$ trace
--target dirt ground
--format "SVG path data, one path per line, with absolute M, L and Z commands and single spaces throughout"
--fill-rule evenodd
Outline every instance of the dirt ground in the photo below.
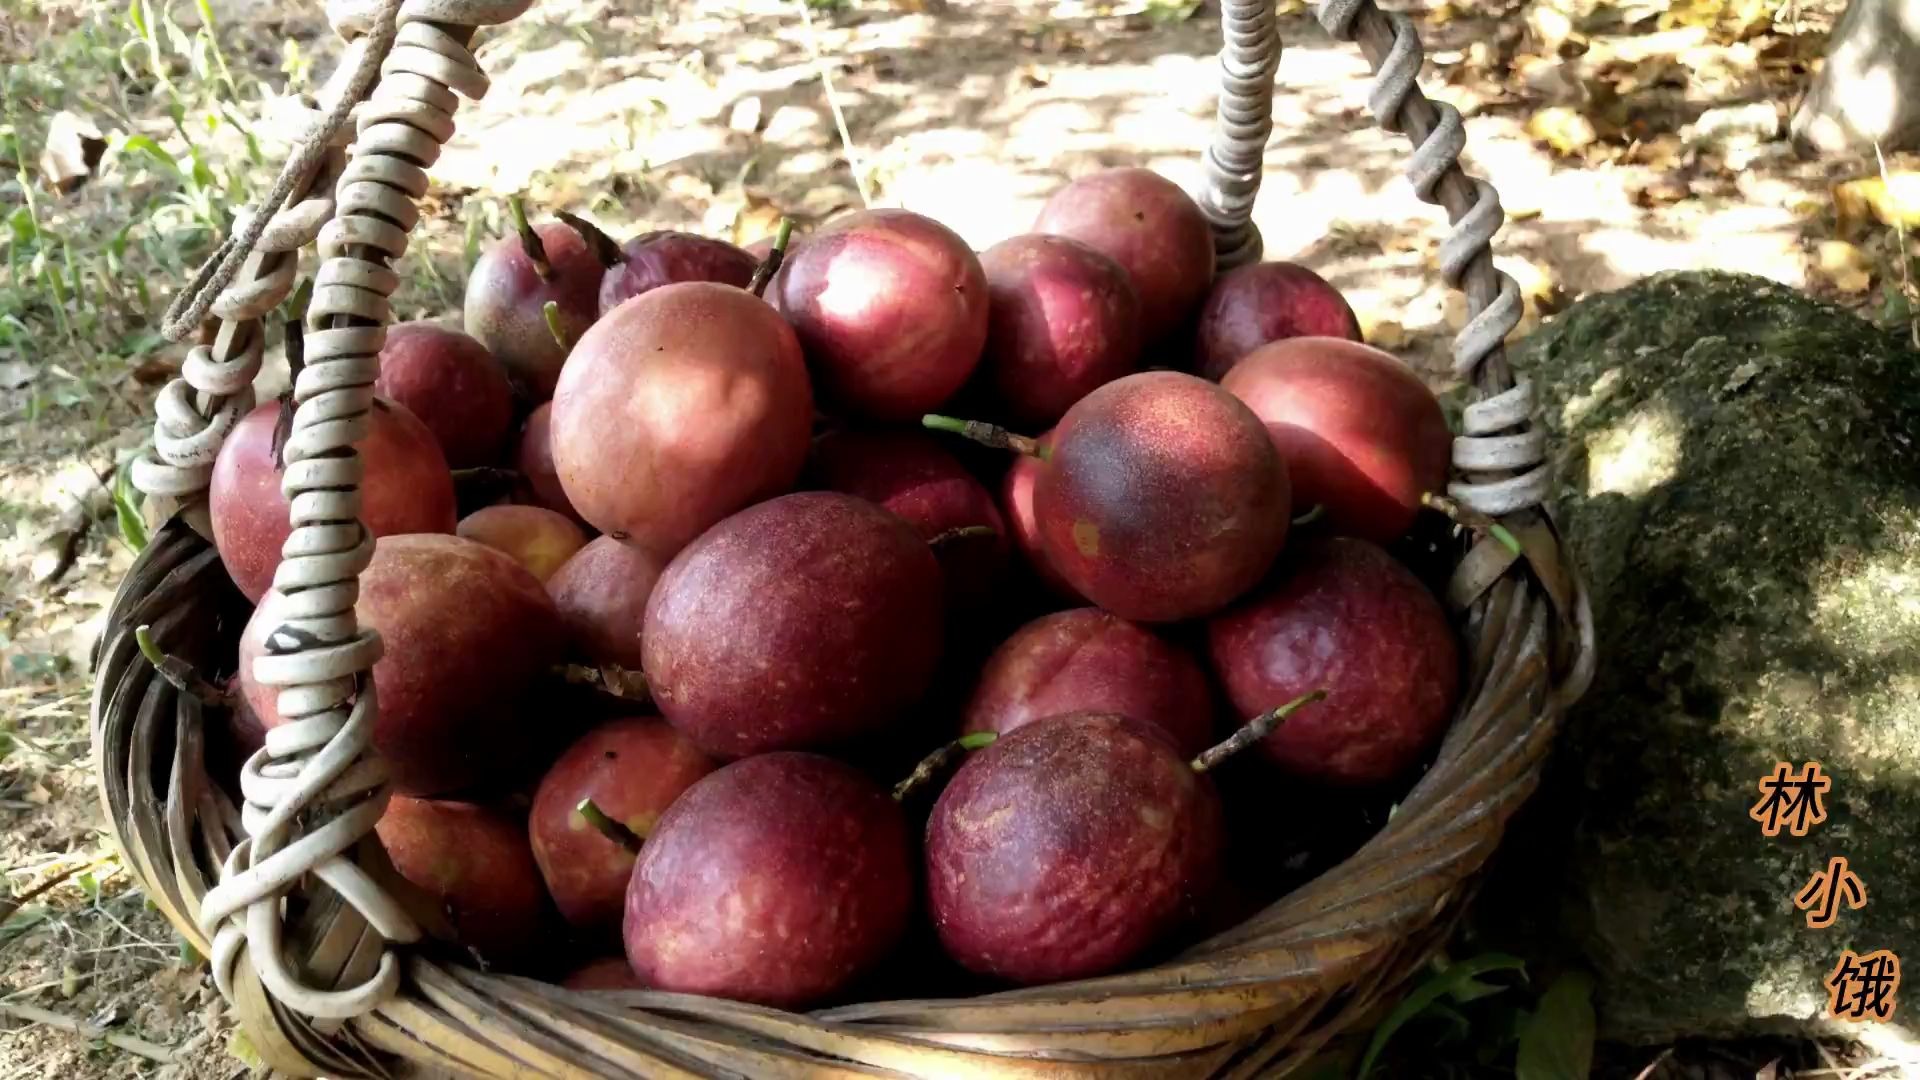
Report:
M 1214 108 L 1218 21 L 1184 3 L 965 2 L 815 4 L 811 33 L 791 0 L 679 3 L 550 0 L 482 41 L 492 92 L 459 115 L 460 130 L 437 166 L 397 307 L 403 319 L 454 312 L 475 243 L 500 230 L 504 196 L 524 191 L 535 208 L 575 210 L 619 235 L 648 227 L 690 228 L 749 242 L 786 213 L 807 225 L 862 203 L 857 167 L 876 205 L 907 207 L 945 220 L 978 248 L 1023 230 L 1063 179 L 1104 165 L 1143 164 L 1195 186 Z M 1749 270 L 1893 319 L 1903 304 L 1896 232 L 1830 189 L 1878 174 L 1871 161 L 1800 162 L 1780 138 L 1788 108 L 1835 12 L 1823 4 L 1619 4 L 1463 0 L 1412 10 L 1430 47 L 1425 86 L 1467 113 L 1470 162 L 1499 188 L 1511 218 L 1495 249 L 1529 296 L 1529 320 L 1656 270 L 1705 266 Z M 228 1077 L 248 1071 L 203 969 L 129 882 L 104 833 L 89 778 L 87 658 L 104 604 L 131 557 L 103 494 L 118 462 L 145 437 L 152 393 L 180 355 L 146 338 L 138 360 L 104 370 L 83 335 L 48 320 L 0 347 L 0 896 L 59 882 L 0 920 L 0 1077 Z M 1270 258 L 1304 261 L 1344 289 L 1371 337 L 1441 378 L 1445 341 L 1462 316 L 1431 268 L 1444 217 L 1416 200 L 1401 175 L 1407 146 L 1368 117 L 1366 66 L 1355 48 L 1330 42 L 1302 9 L 1283 3 L 1285 41 L 1265 183 L 1256 215 Z M 290 42 L 316 73 L 330 71 L 335 48 L 317 14 L 282 15 L 263 4 L 216 5 L 226 60 L 269 87 L 284 86 Z M 117 23 L 90 5 L 5 0 L 0 43 L 22 65 L 59 35 L 107 34 Z M 109 169 L 68 195 L 39 190 L 38 211 L 82 226 L 137 212 L 143 187 Z M 1648 1076 L 1755 1076 L 1750 1059 L 1681 1047 Z M 177 276 L 115 310 L 105 324 L 138 330 L 165 305 Z M 8 104 L 17 134 L 44 130 L 48 103 Z M 821 82 L 825 65 L 852 144 L 844 146 Z M 152 110 L 133 118 L 164 144 L 169 125 Z M 39 578 L 69 550 L 74 558 L 50 583 Z M 233 139 L 213 139 L 207 152 L 240 153 Z M 0 195 L 0 213 L 21 204 L 18 189 Z M 285 152 L 270 139 L 261 173 Z M 72 378 L 86 394 L 47 393 Z

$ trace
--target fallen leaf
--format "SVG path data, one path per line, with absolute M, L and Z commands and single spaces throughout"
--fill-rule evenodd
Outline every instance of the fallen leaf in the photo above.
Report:
M 1832 193 L 1840 235 L 1847 236 L 1870 219 L 1891 226 L 1897 224 L 1909 229 L 1920 229 L 1920 171 L 1891 172 L 1885 179 L 1875 176 L 1846 182 L 1835 186 Z
M 762 100 L 757 96 L 748 96 L 736 102 L 729 113 L 728 127 L 737 133 L 751 134 L 759 129 L 763 117 L 764 109 Z
M 1558 154 L 1573 155 L 1597 141 L 1598 134 L 1592 121 L 1579 111 L 1565 106 L 1553 106 L 1537 111 L 1528 121 L 1526 131 L 1533 138 L 1546 144 Z
M 177 359 L 156 355 L 152 355 L 142 360 L 130 370 L 129 375 L 137 384 L 149 386 L 158 385 L 167 381 L 181 370 L 181 362 Z
M 52 794 L 45 786 L 36 783 L 23 794 L 23 801 L 35 806 L 47 806 L 52 800 Z
M 1829 240 L 1819 244 L 1816 253 L 1816 272 L 1842 293 L 1853 295 L 1864 293 L 1871 287 L 1872 269 L 1867 256 L 1853 244 L 1838 240 Z
M 48 186 L 54 191 L 65 194 L 79 187 L 90 175 L 107 148 L 107 143 L 95 126 L 89 121 L 72 112 L 64 110 L 55 114 L 48 127 L 44 148 L 39 160 L 39 169 Z
M 1693 193 L 1686 179 L 1674 173 L 1668 173 L 1629 185 L 1629 194 L 1635 204 L 1644 208 L 1654 208 L 1673 205 L 1691 197 Z
M 1407 334 L 1402 324 L 1392 320 L 1383 320 L 1371 324 L 1363 330 L 1363 338 L 1366 343 L 1380 349 L 1391 350 L 1403 347 L 1407 340 Z
M 32 365 L 22 360 L 0 361 L 0 389 L 10 390 L 21 388 L 32 382 L 38 376 L 38 370 Z

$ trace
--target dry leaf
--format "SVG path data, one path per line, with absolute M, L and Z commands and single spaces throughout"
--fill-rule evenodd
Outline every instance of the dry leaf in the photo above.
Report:
M 1871 266 L 1865 254 L 1853 244 L 1837 240 L 1828 240 L 1819 244 L 1817 249 L 1816 268 L 1819 275 L 1833 285 L 1835 289 L 1843 293 L 1855 295 L 1866 292 L 1871 286 L 1872 277 Z
M 1407 341 L 1407 334 L 1402 324 L 1392 320 L 1382 320 L 1371 324 L 1363 328 L 1363 341 L 1379 349 L 1390 350 L 1404 347 Z
M 52 118 L 47 131 L 44 148 L 39 160 L 39 169 L 48 186 L 54 191 L 65 194 L 79 187 L 90 175 L 107 148 L 107 143 L 92 122 L 64 109 Z
M 1554 106 L 1537 111 L 1529 120 L 1526 127 L 1527 133 L 1536 140 L 1543 142 L 1556 152 L 1563 155 L 1573 155 L 1597 141 L 1598 134 L 1592 121 L 1584 114 L 1566 106 Z
M 1893 172 L 1884 180 L 1877 176 L 1847 182 L 1834 186 L 1832 193 L 1840 235 L 1848 236 L 1870 219 L 1886 225 L 1900 225 L 1909 229 L 1920 229 L 1920 171 Z
M 757 96 L 749 96 L 737 101 L 729 113 L 728 126 L 732 131 L 745 134 L 750 134 L 758 130 L 763 118 L 764 108 L 762 100 Z
M 1635 204 L 1644 208 L 1652 208 L 1672 205 L 1690 198 L 1692 194 L 1691 188 L 1686 179 L 1675 173 L 1666 173 L 1629 186 L 1629 193 Z

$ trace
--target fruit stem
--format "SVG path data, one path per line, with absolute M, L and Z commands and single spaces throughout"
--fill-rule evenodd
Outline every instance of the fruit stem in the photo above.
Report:
M 941 555 L 949 545 L 972 538 L 998 536 L 1000 532 L 989 525 L 974 525 L 953 528 L 938 534 L 928 540 L 929 545 L 937 556 Z
M 292 389 L 298 382 L 304 367 L 304 316 L 311 299 L 313 285 L 310 277 L 304 281 L 289 303 L 289 316 L 284 325 L 284 351 L 289 371 L 288 391 L 281 396 L 270 446 L 272 459 L 276 471 L 285 470 L 284 449 L 291 432 L 295 410 Z
M 560 319 L 558 306 L 556 301 L 548 300 L 542 307 L 543 316 L 552 337 L 563 349 L 570 352 L 572 347 L 566 338 Z
M 633 854 L 638 854 L 643 845 L 642 839 L 634 832 L 606 815 L 591 798 L 584 798 L 574 808 L 595 830 Z
M 991 448 L 1008 450 L 1024 455 L 1046 460 L 1049 456 L 1048 449 L 1033 438 L 1017 434 L 997 425 L 979 421 L 966 420 L 934 414 L 928 414 L 922 417 L 922 425 L 929 429 L 957 434 Z
M 625 257 L 619 245 L 609 235 L 592 223 L 568 211 L 557 211 L 555 216 L 582 236 L 592 250 L 603 267 L 609 269 L 624 262 Z
M 774 241 L 766 258 L 757 266 L 749 282 L 748 289 L 754 296 L 762 296 L 771 278 L 781 268 L 792 230 L 792 219 L 782 217 Z
M 517 194 L 509 197 L 509 206 L 514 225 L 526 254 L 533 266 L 538 277 L 543 281 L 550 281 L 554 274 L 542 240 L 529 223 L 522 198 Z
M 149 625 L 143 624 L 136 627 L 134 632 L 137 648 L 163 678 L 181 692 L 196 698 L 206 706 L 226 708 L 233 706 L 233 696 L 205 679 L 186 661 L 161 651 L 151 633 Z
M 1291 527 L 1299 527 L 1307 525 L 1319 520 L 1326 515 L 1326 505 L 1317 503 L 1302 515 L 1292 518 Z
M 1225 740 L 1203 752 L 1191 761 L 1190 766 L 1195 773 L 1204 773 L 1275 731 L 1287 717 L 1305 705 L 1322 700 L 1328 696 L 1327 689 L 1319 689 L 1301 696 L 1277 708 L 1255 717 Z
M 1516 537 L 1503 525 L 1493 518 L 1461 505 L 1451 498 L 1432 492 L 1424 492 L 1419 500 L 1423 506 L 1441 513 L 1458 525 L 1471 530 L 1483 531 L 1491 535 L 1517 557 L 1525 555 L 1523 549 Z
M 948 769 L 952 763 L 966 753 L 990 745 L 998 738 L 995 732 L 977 732 L 965 735 L 938 748 L 921 760 L 909 775 L 893 788 L 892 797 L 897 801 L 904 801 L 914 791 Z

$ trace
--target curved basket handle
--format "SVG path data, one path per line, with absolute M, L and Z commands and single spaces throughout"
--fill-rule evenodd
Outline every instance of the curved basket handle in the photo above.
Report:
M 478 99 L 489 86 L 468 45 L 475 30 L 520 16 L 532 0 L 331 0 L 328 22 L 350 45 L 324 95 L 334 102 L 325 112 L 306 102 L 297 147 L 265 204 L 273 212 L 237 217 L 235 234 L 215 252 L 169 311 L 166 330 L 176 340 L 208 317 L 181 374 L 158 398 L 154 455 L 135 464 L 134 479 L 144 492 L 180 500 L 201 515 L 213 460 L 228 431 L 252 408 L 264 337 L 262 321 L 292 290 L 301 245 L 317 241 L 322 260 L 305 320 L 305 363 L 294 385 L 295 411 L 282 482 L 293 526 L 266 602 L 280 619 L 253 671 L 260 682 L 278 688 L 277 708 L 290 721 L 274 729 L 241 771 L 245 840 L 234 848 L 200 912 L 218 988 L 231 1000 L 242 952 L 272 997 L 295 1012 L 322 1019 L 349 1019 L 381 1005 L 400 987 L 400 965 L 386 948 L 372 977 L 345 989 L 310 985 L 288 965 L 281 899 L 307 874 L 320 878 L 388 942 L 415 942 L 421 929 L 350 856 L 385 811 L 390 789 L 387 767 L 369 748 L 377 704 L 369 672 L 381 653 L 379 634 L 356 624 L 357 579 L 372 558 L 373 540 L 359 519 L 362 463 L 354 448 L 365 436 L 397 276 L 391 264 L 404 253 L 432 165 L 452 131 L 459 96 Z M 352 114 L 358 131 L 349 157 L 344 122 Z
M 1446 493 L 1467 510 L 1487 518 L 1515 517 L 1516 531 L 1541 521 L 1552 480 L 1544 432 L 1534 424 L 1535 400 L 1530 382 L 1516 378 L 1505 357 L 1504 341 L 1523 316 L 1517 285 L 1493 264 L 1490 242 L 1505 218 L 1493 185 L 1467 176 L 1458 163 L 1466 139 L 1462 117 L 1452 105 L 1430 101 L 1416 85 L 1425 54 L 1412 21 L 1404 15 L 1383 13 L 1372 0 L 1318 0 L 1314 15 L 1333 37 L 1357 42 L 1376 74 L 1368 106 L 1383 129 L 1406 134 L 1415 146 L 1407 173 L 1420 200 L 1446 208 L 1453 228 L 1438 252 L 1442 278 L 1466 293 L 1470 318 L 1454 339 L 1452 368 L 1474 391 L 1453 446 L 1453 474 Z M 1202 205 L 1215 231 L 1217 267 L 1222 271 L 1260 259 L 1263 246 L 1251 217 L 1272 124 L 1273 85 L 1281 50 L 1274 0 L 1223 0 L 1222 90 L 1215 133 L 1207 153 Z M 1593 673 L 1592 625 L 1584 588 L 1571 562 L 1557 558 L 1553 567 L 1538 566 L 1572 639 L 1557 695 L 1564 704 L 1579 696 Z M 1461 564 L 1450 592 L 1459 603 L 1477 599 L 1521 560 L 1488 536 Z M 1545 559 L 1549 553 L 1527 550 L 1527 557 Z

